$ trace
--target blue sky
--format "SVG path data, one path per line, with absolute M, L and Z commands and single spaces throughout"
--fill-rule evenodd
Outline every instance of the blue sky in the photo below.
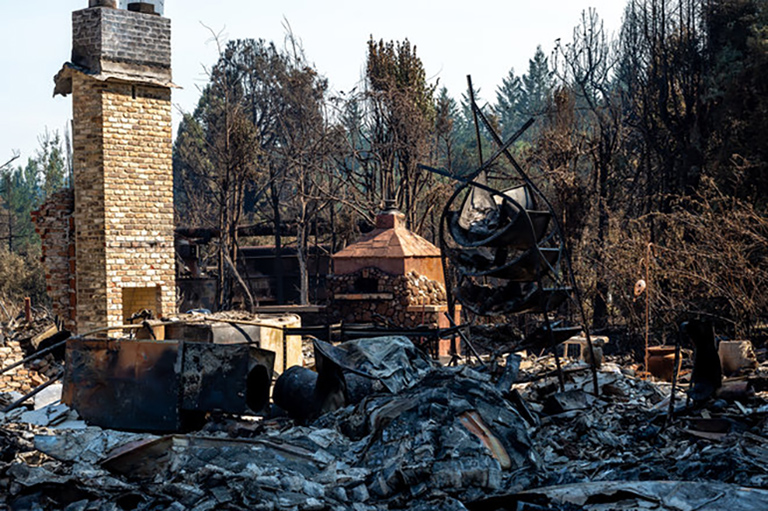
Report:
M 164 0 L 165 16 L 172 19 L 173 65 L 174 82 L 183 88 L 173 94 L 177 112 L 193 110 L 199 96 L 199 89 L 205 82 L 204 67 L 216 61 L 217 50 L 207 26 L 224 38 L 261 38 L 283 44 L 286 19 L 302 43 L 308 58 L 329 81 L 334 91 L 348 91 L 359 82 L 365 61 L 366 43 L 371 35 L 376 39 L 399 40 L 407 38 L 416 46 L 431 81 L 439 80 L 456 99 L 466 90 L 466 75 L 470 73 L 485 98 L 491 99 L 496 88 L 512 67 L 521 75 L 539 43 L 548 55 L 556 39 L 569 40 L 583 10 L 595 6 L 609 33 L 618 32 L 625 1 L 621 0 L 543 0 L 536 2 L 517 0 L 475 0 L 471 1 L 395 0 L 373 3 L 356 0 L 284 0 L 276 2 L 245 0 Z M 52 97 L 54 75 L 69 58 L 71 47 L 71 11 L 87 7 L 88 0 L 0 0 L 4 4 L 0 21 L 0 139 L 0 164 L 6 161 L 14 150 L 20 150 L 23 162 L 35 152 L 38 135 L 47 129 L 62 131 L 71 116 L 71 98 Z

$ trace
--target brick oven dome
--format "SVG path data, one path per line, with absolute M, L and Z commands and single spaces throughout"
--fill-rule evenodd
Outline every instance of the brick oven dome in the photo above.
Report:
M 440 257 L 440 251 L 435 245 L 404 227 L 404 214 L 391 208 L 378 214 L 376 220 L 376 229 L 364 235 L 356 242 L 337 253 L 333 255 L 333 259 L 397 259 L 419 257 Z

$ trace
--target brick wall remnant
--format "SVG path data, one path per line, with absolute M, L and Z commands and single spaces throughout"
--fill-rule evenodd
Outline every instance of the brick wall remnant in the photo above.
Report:
M 41 207 L 32 213 L 36 231 L 41 238 L 42 260 L 45 269 L 46 289 L 52 303 L 53 312 L 62 322 L 65 329 L 72 331 L 75 327 L 76 313 L 75 250 L 74 225 L 74 193 L 72 189 L 65 189 L 51 195 Z

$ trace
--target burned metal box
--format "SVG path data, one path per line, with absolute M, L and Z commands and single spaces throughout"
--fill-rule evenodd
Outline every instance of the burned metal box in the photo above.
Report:
M 249 414 L 262 412 L 268 404 L 274 358 L 274 353 L 244 344 L 223 345 L 185 341 L 105 340 L 71 339 L 67 346 L 63 401 L 76 410 L 87 423 L 111 429 L 168 432 L 186 429 L 205 412 L 220 412 L 236 414 Z

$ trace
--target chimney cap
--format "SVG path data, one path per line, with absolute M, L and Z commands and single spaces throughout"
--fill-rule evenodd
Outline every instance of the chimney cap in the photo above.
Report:
M 148 14 L 157 14 L 154 3 L 143 1 L 132 1 L 127 4 L 127 10 L 134 12 L 138 12 Z
M 117 0 L 89 0 L 89 8 L 98 7 L 105 7 L 110 8 L 117 9 Z

